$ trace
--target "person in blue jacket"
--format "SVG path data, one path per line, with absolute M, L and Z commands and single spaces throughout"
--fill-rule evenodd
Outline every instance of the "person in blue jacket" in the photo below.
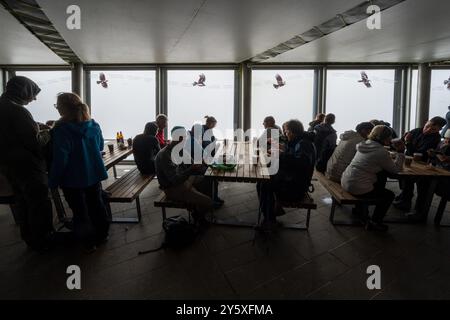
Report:
M 58 95 L 56 107 L 61 116 L 52 130 L 52 157 L 49 175 L 49 188 L 55 188 L 60 187 L 73 213 L 73 224 L 75 236 L 90 250 L 107 239 L 110 221 L 102 195 L 102 188 L 101 181 L 107 179 L 107 173 L 103 162 L 101 153 L 103 149 L 104 143 L 100 126 L 90 116 L 88 106 L 81 101 L 80 97 L 72 93 L 62 93 Z

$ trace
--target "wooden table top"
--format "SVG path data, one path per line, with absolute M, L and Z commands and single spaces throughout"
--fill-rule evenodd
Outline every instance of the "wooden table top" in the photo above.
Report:
M 128 157 L 133 152 L 132 148 L 127 148 L 122 150 L 118 148 L 118 144 L 114 142 L 114 149 L 112 153 L 111 153 L 106 145 L 110 143 L 105 143 L 104 151 L 105 153 L 102 158 L 103 158 L 104 164 L 106 169 L 108 169 L 116 165 L 121 161 Z
M 270 179 L 270 175 L 267 167 L 259 162 L 258 164 L 251 164 L 254 151 L 251 144 L 246 142 L 230 142 L 227 146 L 226 154 L 233 156 L 236 161 L 236 166 L 233 170 L 227 171 L 212 169 L 210 166 L 205 173 L 205 176 L 221 181 L 248 182 L 252 182 L 265 181 Z M 221 143 L 215 157 L 216 159 L 223 156 L 224 147 Z
M 450 177 L 450 171 L 448 171 L 444 169 L 431 166 L 423 162 L 412 161 L 411 167 L 408 167 L 404 166 L 403 171 L 399 172 L 398 175 L 403 176 L 416 176 L 437 177 Z

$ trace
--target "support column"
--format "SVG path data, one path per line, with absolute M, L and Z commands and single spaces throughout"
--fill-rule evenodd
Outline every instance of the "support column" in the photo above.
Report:
M 424 64 L 419 64 L 418 71 L 418 80 L 417 103 L 417 110 L 416 127 L 422 127 L 426 122 L 428 120 L 429 114 L 430 91 L 431 87 L 431 69 L 428 64 L 422 63 Z
M 83 99 L 83 71 L 83 64 L 81 63 L 74 63 L 72 67 L 72 92 L 77 94 L 78 95 Z
M 245 131 L 251 128 L 251 69 L 246 63 L 242 63 L 241 66 L 242 88 L 241 92 L 242 96 L 241 100 L 243 113 L 243 121 L 244 131 Z

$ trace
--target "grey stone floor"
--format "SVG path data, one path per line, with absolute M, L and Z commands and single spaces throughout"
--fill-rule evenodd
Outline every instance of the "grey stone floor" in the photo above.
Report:
M 314 196 L 319 208 L 313 211 L 309 231 L 282 229 L 268 237 L 256 236 L 254 230 L 247 228 L 220 226 L 212 226 L 190 247 L 181 251 L 165 250 L 141 256 L 137 255 L 138 251 L 159 246 L 163 238 L 160 210 L 152 205 L 159 192 L 157 181 L 153 181 L 142 194 L 143 221 L 139 224 L 116 224 L 112 226 L 110 240 L 91 254 L 84 253 L 79 247 L 62 248 L 43 254 L 31 253 L 22 242 L 8 207 L 0 205 L 0 298 L 7 299 L 264 299 L 450 299 L 450 228 L 435 228 L 432 222 L 438 199 L 434 199 L 427 225 L 390 224 L 388 233 L 368 232 L 359 227 L 334 226 L 329 223 L 330 197 L 317 182 Z M 227 204 L 217 212 L 218 217 L 255 222 L 258 208 L 254 184 L 221 183 L 220 194 Z M 66 267 L 74 264 L 81 267 L 82 290 L 69 291 L 66 286 Z M 378 265 L 381 269 L 381 290 L 368 290 L 366 285 L 367 275 L 366 270 L 369 265 Z M 135 204 L 113 204 L 113 211 L 119 215 L 135 215 Z M 291 210 L 282 220 L 292 222 L 304 222 L 305 211 Z M 340 216 L 349 215 L 350 207 L 338 210 Z M 397 183 L 390 182 L 387 186 L 398 193 Z M 450 220 L 448 205 L 444 219 Z M 170 214 L 185 213 L 178 210 L 169 210 Z M 394 208 L 388 215 L 400 215 Z M 118 174 L 129 168 L 121 166 Z

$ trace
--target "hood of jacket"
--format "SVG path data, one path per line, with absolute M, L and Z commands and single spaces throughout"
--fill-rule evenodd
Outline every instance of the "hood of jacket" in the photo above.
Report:
M 76 123 L 77 122 L 70 122 L 58 121 L 55 125 L 55 129 L 64 131 L 71 135 L 77 136 L 83 138 L 87 138 L 92 137 L 97 135 L 100 128 L 98 124 L 94 120 L 90 120 Z
M 358 132 L 351 130 L 347 131 L 346 131 L 340 135 L 340 140 L 346 141 L 351 140 L 357 138 L 361 139 L 362 137 Z
M 381 150 L 384 150 L 384 146 L 378 142 L 376 142 L 378 141 L 368 140 L 360 143 L 356 146 L 357 150 L 358 151 L 362 153 L 368 153 L 377 152 Z
M 315 127 L 315 131 L 331 134 L 331 133 L 335 133 L 337 131 L 330 125 L 325 123 L 321 123 Z
M 6 86 L 6 89 L 2 96 L 3 97 L 12 101 L 19 104 L 24 105 L 35 98 L 41 90 L 37 84 L 33 81 L 25 77 L 21 76 L 15 76 L 9 80 Z

